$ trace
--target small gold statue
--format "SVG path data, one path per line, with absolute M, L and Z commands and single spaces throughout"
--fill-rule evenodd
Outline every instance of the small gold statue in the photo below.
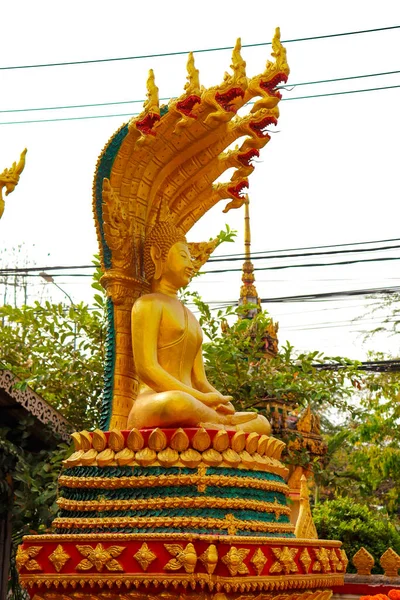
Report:
M 0 175 L 0 219 L 4 213 L 5 203 L 2 194 L 3 187 L 7 188 L 5 194 L 6 196 L 13 192 L 15 188 L 19 181 L 20 176 L 24 168 L 25 164 L 25 157 L 28 149 L 24 149 L 20 156 L 20 159 L 17 165 L 15 161 L 10 169 L 6 168 Z
M 128 428 L 161 427 L 191 427 L 202 426 L 251 431 L 267 434 L 272 430 L 266 417 L 252 413 L 236 413 L 229 396 L 224 396 L 209 383 L 206 377 L 202 355 L 202 331 L 196 318 L 178 298 L 177 294 L 180 288 L 187 286 L 194 272 L 193 263 L 184 234 L 170 222 L 164 221 L 153 228 L 144 244 L 144 262 L 146 279 L 151 282 L 151 293 L 141 296 L 134 305 L 132 311 L 132 343 L 136 369 L 140 383 L 139 392 L 128 417 Z

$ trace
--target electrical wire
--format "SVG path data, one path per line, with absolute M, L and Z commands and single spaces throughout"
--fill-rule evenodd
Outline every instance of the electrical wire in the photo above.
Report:
M 74 117 L 65 117 L 49 119 L 26 120 L 22 121 L 16 121 L 0 122 L 0 125 L 14 125 L 21 124 L 44 123 L 55 122 L 72 121 L 93 119 L 106 118 L 123 117 L 127 117 L 131 118 L 138 115 L 140 113 L 119 113 L 121 114 L 99 115 L 80 116 Z
M 56 122 L 71 121 L 91 119 L 126 117 L 131 117 L 137 116 L 141 113 L 113 113 L 115 114 L 99 115 L 94 115 L 71 117 L 64 117 L 48 119 L 41 119 L 17 121 L 12 121 L 0 122 L 0 125 L 16 125 L 20 124 L 43 123 Z M 296 97 L 281 98 L 281 102 L 286 101 L 310 99 L 332 96 L 347 95 L 355 93 L 369 92 L 386 90 L 400 88 L 400 85 L 394 85 L 392 86 L 385 86 L 366 89 L 350 90 L 344 91 Z
M 362 371 L 379 372 L 400 372 L 400 359 L 390 359 L 392 360 L 372 361 L 364 361 L 360 363 L 357 367 L 357 369 Z M 347 367 L 342 364 L 327 363 L 319 364 L 317 363 L 312 366 L 318 370 L 339 370 Z
M 45 272 L 55 270 L 83 269 L 96 269 L 95 265 L 82 265 L 62 266 L 32 267 L 27 267 L 5 268 L 0 268 L 0 274 L 6 274 L 8 273 L 13 274 L 18 273 L 22 274 L 30 272 L 37 272 L 35 271 Z
M 264 254 L 282 252 L 287 252 L 307 250 L 313 250 L 328 248 L 334 248 L 354 246 L 365 245 L 388 243 L 400 241 L 400 238 L 390 238 L 392 239 L 357 242 L 354 242 L 337 244 L 321 245 L 308 247 L 292 248 L 287 248 L 279 250 L 267 250 L 255 252 L 251 252 L 251 256 L 259 254 Z M 229 255 L 221 255 L 217 258 L 223 258 L 232 256 L 236 256 L 239 254 L 231 254 Z M 243 257 L 244 257 L 244 253 L 240 253 Z
M 390 246 L 382 246 L 375 248 L 371 248 L 332 250 L 320 252 L 316 252 L 289 254 L 274 254 L 274 252 L 286 252 L 285 250 L 265 251 L 258 253 L 252 253 L 251 260 L 269 260 L 285 258 L 302 258 L 310 256 L 322 256 L 339 254 L 372 252 L 399 249 L 400 245 L 392 245 Z M 0 274 L 5 275 L 26 274 L 34 272 L 59 271 L 82 269 L 89 269 L 94 270 L 96 267 L 93 264 L 89 265 L 64 265 L 33 267 L 10 267 L 0 268 Z M 337 263 L 328 263 L 281 265 L 277 267 L 256 267 L 255 270 L 269 270 L 279 268 L 304 267 L 313 266 L 325 266 L 341 264 L 352 264 L 355 262 L 371 262 L 385 260 L 398 260 L 398 257 L 379 257 L 365 260 L 359 259 Z M 232 254 L 209 259 L 209 262 L 228 262 L 245 260 L 244 256 Z M 358 242 L 350 244 L 340 244 L 328 246 L 324 246 L 308 247 L 311 249 L 316 249 L 328 247 L 354 246 L 371 244 L 376 243 L 390 242 L 393 240 L 381 240 L 370 242 Z M 229 269 L 205 271 L 203 273 L 234 272 L 242 271 L 242 269 Z M 307 248 L 300 248 L 293 251 L 302 250 Z
M 354 90 L 343 91 L 339 92 L 335 92 L 320 94 L 304 96 L 296 97 L 292 97 L 282 98 L 281 102 L 282 101 L 302 100 L 307 99 L 335 96 L 350 94 L 357 93 L 377 91 L 384 90 L 399 88 L 400 85 L 395 85 L 391 86 L 385 86 L 374 88 Z
M 386 294 L 388 295 L 400 293 L 400 286 L 390 286 L 388 287 L 381 287 L 352 290 L 348 290 L 329 292 L 305 294 L 302 294 L 290 296 L 282 296 L 266 298 L 261 298 L 260 301 L 263 304 L 288 303 L 323 301 L 329 301 L 358 296 L 373 296 L 379 294 Z M 234 306 L 238 304 L 237 300 L 227 300 L 222 303 L 226 306 Z M 206 304 L 222 304 L 221 301 L 210 301 Z
M 254 271 L 279 270 L 293 268 L 304 268 L 319 267 L 338 266 L 355 264 L 362 263 L 380 262 L 387 261 L 400 260 L 400 257 L 380 257 L 382 258 L 366 259 L 357 259 L 345 261 L 328 263 L 313 263 L 303 264 L 281 265 L 261 267 L 254 267 Z M 243 270 L 240 268 L 233 268 L 229 269 L 219 269 L 215 270 L 201 271 L 205 274 L 218 273 L 237 272 L 241 272 Z
M 83 108 L 91 108 L 109 106 L 132 104 L 142 104 L 147 100 L 143 99 L 134 100 L 94 103 L 58 106 L 38 107 L 15 109 L 0 110 L 0 114 L 15 113 L 41 111 L 64 110 Z M 321 84 L 352 80 L 371 77 L 386 76 L 400 73 L 400 69 L 394 71 L 384 72 L 351 76 L 324 80 L 296 83 L 290 83 L 291 88 L 302 86 Z M 169 102 L 173 97 L 165 97 L 158 100 Z M 286 89 L 286 86 L 277 86 L 277 89 Z M 251 101 L 247 104 L 253 104 Z
M 384 294 L 388 295 L 400 293 L 400 286 L 389 286 L 391 287 L 370 288 L 355 290 L 347 290 L 341 291 L 306 294 L 302 294 L 290 296 L 286 296 L 267 298 L 261 298 L 261 303 L 273 303 L 294 302 L 330 300 L 346 297 L 361 296 L 372 296 L 378 294 Z
M 259 260 L 289 258 L 301 258 L 309 256 L 321 256 L 351 253 L 372 252 L 397 249 L 400 248 L 400 245 L 395 245 L 391 246 L 387 246 L 375 248 L 365 248 L 357 250 L 347 249 L 349 250 L 336 250 L 321 252 L 313 252 L 297 254 L 268 255 L 251 255 L 251 260 Z M 241 261 L 245 258 L 239 257 L 234 257 L 222 259 L 215 257 L 216 258 L 211 258 L 206 262 L 224 262 Z
M 385 76 L 389 75 L 398 74 L 400 71 L 390 71 L 388 72 L 384 72 L 368 74 L 350 76 L 330 79 L 314 81 L 309 82 L 293 83 L 288 84 L 279 86 L 275 89 L 285 89 L 288 87 L 292 88 L 294 87 L 311 85 L 322 84 L 344 81 L 353 80 L 364 78 L 381 76 Z
M 100 63 L 104 63 L 120 61 L 135 60 L 166 57 L 170 56 L 187 55 L 191 50 L 181 51 L 132 56 L 126 57 L 118 57 L 99 59 L 50 63 L 20 65 L 6 66 L 0 67 L 0 70 L 9 70 L 52 67 L 56 67 Z M 282 40 L 282 43 L 289 43 L 318 40 L 339 37 L 362 34 L 372 33 L 400 29 L 400 24 L 394 26 L 390 26 L 378 28 L 339 33 Z M 232 50 L 234 46 L 226 46 L 224 47 L 218 47 L 193 50 L 193 53 L 203 53 Z M 273 42 L 261 42 L 250 44 L 242 44 L 242 48 L 248 48 L 265 46 L 269 46 Z

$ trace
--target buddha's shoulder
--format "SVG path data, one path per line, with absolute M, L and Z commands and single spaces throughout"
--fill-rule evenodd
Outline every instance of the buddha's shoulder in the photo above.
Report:
M 134 312 L 141 311 L 150 311 L 158 308 L 161 309 L 166 306 L 170 306 L 177 303 L 178 301 L 164 294 L 159 293 L 155 292 L 155 293 L 146 294 L 137 299 L 133 307 Z

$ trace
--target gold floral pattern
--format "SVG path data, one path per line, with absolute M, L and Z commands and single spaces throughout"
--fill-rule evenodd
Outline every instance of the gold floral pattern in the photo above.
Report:
M 282 548 L 272 548 L 272 551 L 277 559 L 273 564 L 270 569 L 270 573 L 279 573 L 283 572 L 287 575 L 290 573 L 297 573 L 299 570 L 297 565 L 294 559 L 298 550 L 297 548 L 289 548 L 287 545 Z
M 49 555 L 49 559 L 52 563 L 56 571 L 59 572 L 61 571 L 63 567 L 70 558 L 70 557 L 65 551 L 60 543 L 53 552 Z
M 267 563 L 267 559 L 265 555 L 262 551 L 261 548 L 258 548 L 253 555 L 250 561 L 253 564 L 255 569 L 257 573 L 257 575 L 260 575 L 263 570 L 266 563 Z
M 134 557 L 140 565 L 145 572 L 150 565 L 157 557 L 149 548 L 148 544 L 144 542 L 141 547 L 134 555 Z
M 231 575 L 232 576 L 249 574 L 249 570 L 247 566 L 244 562 L 250 551 L 249 549 L 243 549 L 245 548 L 238 549 L 234 546 L 232 546 L 228 553 L 222 557 L 222 561 L 227 567 Z
M 331 567 L 329 557 L 329 553 L 327 549 L 323 547 L 319 549 L 314 549 L 315 554 L 317 559 L 313 566 L 313 570 L 318 572 L 322 570 L 323 573 L 327 573 L 331 571 Z
M 110 546 L 109 548 L 105 549 L 101 543 L 98 543 L 95 548 L 88 545 L 77 545 L 76 547 L 78 550 L 85 558 L 77 565 L 76 570 L 81 571 L 89 570 L 94 568 L 99 572 L 103 571 L 104 567 L 109 571 L 123 571 L 123 568 L 115 558 L 121 554 L 125 547 L 119 546 Z
M 34 559 L 42 549 L 42 546 L 30 546 L 26 548 L 19 546 L 17 551 L 16 558 L 16 562 L 18 570 L 19 570 L 23 567 L 30 571 L 36 570 L 41 571 L 42 569 L 38 562 Z
M 332 571 L 337 572 L 337 571 L 341 571 L 343 567 L 342 563 L 334 549 L 328 550 L 328 553 L 330 561 L 332 567 Z
M 348 562 L 349 562 L 345 551 L 344 549 L 339 549 L 341 560 L 343 567 L 343 571 L 345 572 L 347 568 Z
M 305 572 L 308 573 L 309 568 L 311 564 L 312 560 L 308 551 L 307 548 L 304 548 L 301 553 L 299 558 L 300 562 L 303 567 Z

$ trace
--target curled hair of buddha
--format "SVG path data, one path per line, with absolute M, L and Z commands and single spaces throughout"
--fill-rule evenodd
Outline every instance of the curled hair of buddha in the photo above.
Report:
M 148 282 L 150 282 L 154 279 L 156 272 L 156 266 L 151 255 L 151 248 L 154 247 L 157 253 L 157 258 L 161 259 L 162 263 L 166 261 L 169 251 L 173 245 L 179 242 L 187 243 L 183 232 L 169 221 L 164 221 L 154 226 L 145 240 L 144 247 L 144 264 L 145 276 Z

